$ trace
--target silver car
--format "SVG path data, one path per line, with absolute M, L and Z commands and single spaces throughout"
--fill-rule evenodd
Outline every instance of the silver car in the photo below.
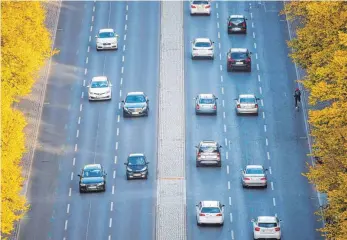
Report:
M 200 94 L 195 98 L 195 111 L 197 115 L 200 114 L 212 114 L 216 115 L 217 113 L 217 102 L 216 100 L 218 99 L 215 95 L 211 94 Z
M 207 58 L 214 59 L 214 43 L 211 39 L 207 38 L 197 38 L 192 41 L 192 59 L 194 59 L 198 57 L 201 58 Z
M 221 167 L 222 163 L 221 162 L 221 155 L 220 148 L 223 148 L 215 141 L 208 141 L 204 140 L 206 141 L 201 141 L 197 147 L 196 145 L 197 150 L 196 155 L 196 167 L 200 167 L 202 165 L 216 165 L 217 167 Z
M 90 101 L 95 100 L 110 100 L 112 97 L 112 85 L 108 78 L 105 76 L 96 76 L 98 77 L 93 77 L 90 83 L 87 87 L 89 89 L 88 92 L 88 97 Z
M 242 186 L 245 187 L 267 187 L 267 177 L 266 173 L 267 169 L 264 169 L 262 165 L 247 165 L 245 169 L 241 170 L 242 174 Z
M 257 98 L 254 94 L 242 94 L 237 98 L 235 99 L 236 103 L 236 111 L 237 115 L 242 114 L 253 114 L 258 115 L 258 103 L 257 101 L 261 99 Z
M 118 36 L 113 29 L 100 29 L 98 35 L 95 36 L 96 40 L 96 49 L 97 51 L 105 49 L 113 49 L 117 50 L 118 48 Z

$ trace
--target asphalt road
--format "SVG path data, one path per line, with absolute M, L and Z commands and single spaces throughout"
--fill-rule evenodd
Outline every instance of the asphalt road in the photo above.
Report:
M 251 219 L 261 215 L 277 215 L 282 221 L 282 229 L 283 239 L 321 239 L 316 230 L 320 225 L 313 213 L 318 205 L 317 197 L 312 187 L 301 173 L 306 171 L 308 147 L 302 113 L 295 112 L 292 93 L 296 86 L 294 82 L 296 78 L 294 66 L 288 57 L 286 42 L 289 38 L 287 24 L 279 13 L 283 6 L 281 2 L 212 2 L 212 16 L 189 16 L 189 2 L 185 6 L 185 84 L 187 113 L 186 114 L 186 150 L 188 239 L 252 239 L 252 230 Z M 197 227 L 196 222 L 195 205 L 201 200 L 221 200 L 225 205 L 225 225 L 221 227 Z M 223 147 L 222 154 L 223 163 L 222 168 L 195 168 L 195 145 L 202 140 L 217 140 Z M 268 177 L 270 182 L 267 189 L 243 189 L 240 182 L 240 169 L 249 164 L 261 164 L 270 169 Z M 230 47 L 247 47 L 252 53 L 252 72 L 226 72 L 226 53 Z M 243 93 L 253 93 L 261 98 L 259 116 L 236 116 L 235 111 L 234 98 Z M 191 49 L 190 41 L 197 37 L 208 37 L 215 41 L 215 60 L 190 60 Z M 218 116 L 195 116 L 193 98 L 199 93 L 215 93 L 218 98 Z M 232 14 L 244 14 L 248 19 L 248 35 L 227 35 L 227 17 Z
M 61 50 L 60 54 L 54 57 L 49 78 L 39 136 L 40 148 L 35 154 L 28 193 L 28 198 L 33 207 L 21 224 L 19 239 L 39 240 L 44 239 L 152 239 L 154 226 L 155 175 L 156 163 L 157 87 L 159 75 L 159 30 L 160 16 L 159 2 L 64 2 L 61 12 L 55 46 Z M 78 189 L 78 174 L 83 166 L 90 163 L 102 163 L 107 172 L 107 189 L 105 193 L 79 194 Z M 131 119 L 123 119 L 119 104 L 129 91 L 144 91 L 150 99 L 150 117 Z M 144 152 L 150 162 L 150 174 L 148 180 L 129 181 L 125 180 L 125 168 L 124 163 L 128 154 L 134 152 Z M 86 86 L 93 76 L 104 75 L 109 77 L 113 85 L 111 101 L 99 102 L 88 102 Z M 96 52 L 95 47 L 95 36 L 99 28 L 114 28 L 119 36 L 119 50 Z

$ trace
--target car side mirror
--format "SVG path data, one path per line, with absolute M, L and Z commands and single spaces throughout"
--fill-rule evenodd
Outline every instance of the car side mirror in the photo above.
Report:
M 223 207 L 226 205 L 222 204 L 222 208 Z
M 81 175 L 79 173 L 77 176 L 81 177 Z
M 266 171 L 268 171 L 267 167 L 265 170 Z
M 219 148 L 223 148 L 223 146 L 219 146 Z
M 213 40 L 212 43 L 215 43 Z
M 119 35 L 117 34 L 114 36 L 119 37 Z
M 198 207 L 198 204 L 194 205 Z
M 254 53 L 250 52 L 248 53 L 251 55 Z
M 245 20 L 248 20 L 248 18 L 245 18 Z
M 251 222 L 255 222 L 255 220 L 253 219 L 251 219 Z
M 236 97 L 234 100 L 238 100 Z
M 149 102 L 149 99 L 147 99 L 146 102 Z
M 112 87 L 112 84 L 109 84 L 110 87 Z
M 256 100 L 260 100 L 260 98 L 256 98 Z
M 145 163 L 147 164 L 151 163 L 149 162 Z
M 195 146 L 195 148 L 198 148 L 198 146 Z
M 95 34 L 95 38 L 98 38 L 97 34 L 96 36 Z
M 124 103 L 124 100 L 120 101 L 123 103 Z
M 104 173 L 105 176 L 107 176 L 107 173 Z
M 217 100 L 218 98 L 219 97 L 214 98 Z
M 87 88 L 90 88 L 90 85 L 88 85 Z
M 123 164 L 127 166 L 129 164 L 125 163 Z

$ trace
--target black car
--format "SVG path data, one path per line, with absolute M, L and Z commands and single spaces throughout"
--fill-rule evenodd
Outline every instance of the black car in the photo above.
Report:
M 197 147 L 196 145 L 197 150 L 196 157 L 196 167 L 200 167 L 202 165 L 215 165 L 219 167 L 221 167 L 222 163 L 221 162 L 221 155 L 220 148 L 223 148 L 216 141 L 204 140 L 206 141 L 201 141 Z
M 249 72 L 251 72 L 251 52 L 247 51 L 249 50 L 245 48 L 232 48 L 228 51 L 227 56 L 227 71 L 229 72 L 235 70 L 245 70 Z
M 82 194 L 82 192 L 93 191 L 105 191 L 106 189 L 106 175 L 107 175 L 101 164 L 92 164 L 88 165 L 85 165 L 81 172 L 82 173 L 77 175 L 80 177 L 79 184 L 79 190 Z
M 127 180 L 136 178 L 147 179 L 148 177 L 148 166 L 149 162 L 147 162 L 145 155 L 141 153 L 133 153 L 135 154 L 130 154 L 127 159 L 127 162 L 123 164 L 126 165 L 126 174 Z
M 246 22 L 247 18 L 246 18 L 242 15 L 230 15 L 228 19 L 228 23 L 227 28 L 228 34 L 235 33 L 246 33 L 247 31 L 247 24 Z
M 127 94 L 126 98 L 122 101 L 123 105 L 123 115 L 124 117 L 137 116 L 148 116 L 149 108 L 149 101 L 146 95 L 142 92 L 131 92 Z

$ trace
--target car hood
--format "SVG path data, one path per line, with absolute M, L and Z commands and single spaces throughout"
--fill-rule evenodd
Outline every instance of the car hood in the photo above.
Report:
M 117 38 L 116 37 L 112 37 L 110 38 L 97 38 L 97 43 L 112 43 L 117 41 Z
M 110 90 L 110 87 L 106 87 L 108 88 L 89 88 L 89 92 L 92 93 L 104 93 Z
M 125 103 L 124 106 L 126 108 L 142 108 L 146 106 L 147 105 L 144 101 L 144 103 Z
M 145 168 L 147 166 L 145 165 L 133 165 L 129 166 L 128 164 L 128 168 L 132 169 L 134 171 L 139 171 Z
M 104 181 L 103 177 L 91 177 L 87 178 L 83 178 L 81 179 L 81 183 L 86 184 L 100 183 Z

